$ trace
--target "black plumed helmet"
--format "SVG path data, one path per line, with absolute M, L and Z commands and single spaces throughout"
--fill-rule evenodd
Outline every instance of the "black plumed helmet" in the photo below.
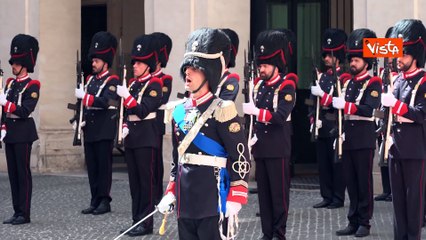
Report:
M 185 71 L 187 67 L 195 67 L 203 72 L 208 83 L 211 91 L 215 92 L 219 83 L 220 79 L 225 68 L 225 58 L 229 57 L 230 47 L 230 41 L 224 32 L 218 29 L 206 28 L 202 28 L 196 30 L 191 33 L 186 43 L 186 52 L 180 69 L 182 78 L 185 79 Z
M 94 58 L 98 58 L 102 60 L 107 63 L 108 63 L 108 67 L 111 67 L 113 62 L 114 57 L 116 52 L 117 44 L 117 40 L 115 36 L 108 32 L 102 31 L 97 33 L 92 37 L 92 38 L 89 50 L 88 57 L 90 61 Z
M 230 47 L 231 47 L 229 56 L 229 60 L 225 59 L 225 61 L 227 65 L 228 68 L 232 68 L 235 67 L 236 63 L 236 56 L 238 52 L 239 42 L 239 38 L 237 33 L 233 30 L 228 28 L 223 28 L 225 29 L 221 29 L 229 38 L 231 43 Z
M 166 67 L 168 62 L 170 53 L 172 49 L 172 41 L 170 37 L 166 34 L 161 32 L 155 32 L 151 34 L 156 38 L 158 56 L 158 60 L 160 63 L 162 68 Z
M 372 30 L 364 28 L 360 28 L 362 29 L 357 29 L 355 30 L 350 34 L 346 43 L 347 55 L 348 60 L 349 62 L 352 57 L 358 57 L 362 58 L 368 63 L 368 67 L 367 70 L 369 70 L 372 68 L 373 62 L 376 58 L 363 58 L 363 39 L 366 38 L 377 38 L 376 34 Z
M 288 41 L 288 45 L 287 46 L 283 46 L 284 48 L 284 53 L 286 58 L 287 64 L 287 68 L 288 72 L 293 72 L 293 73 L 297 72 L 297 63 L 296 65 L 297 59 L 297 39 L 296 35 L 292 30 L 288 29 L 278 29 L 278 31 L 282 32 L 285 36 Z
M 393 30 L 393 27 L 389 27 L 387 31 L 386 30 L 385 38 L 390 38 Z
M 404 19 L 397 22 L 393 28 L 391 35 L 392 38 L 403 38 L 403 43 L 404 53 L 413 56 L 413 58 L 417 60 L 417 67 L 422 68 L 425 64 L 425 43 L 424 43 L 426 36 L 426 32 L 425 27 L 421 21 L 416 19 Z
M 327 54 L 333 54 L 338 60 L 339 58 L 340 63 L 344 63 L 345 59 L 346 50 L 345 48 L 345 44 L 347 39 L 347 35 L 343 30 L 334 28 L 328 28 L 330 29 L 326 29 L 323 35 L 322 42 L 322 55 L 323 59 Z
M 149 72 L 151 73 L 155 72 L 158 59 L 158 57 L 156 49 L 157 49 L 156 38 L 152 35 L 141 35 L 135 39 L 133 44 L 131 53 L 132 65 L 137 61 L 147 64 L 150 69 Z
M 27 68 L 27 72 L 31 73 L 35 71 L 34 70 L 39 49 L 39 47 L 37 39 L 29 35 L 21 34 L 17 34 L 13 39 L 11 43 L 10 53 L 11 57 L 9 60 L 10 64 L 16 63 L 21 65 Z
M 255 45 L 255 60 L 257 65 L 263 64 L 267 64 L 275 66 L 278 68 L 280 73 L 286 73 L 286 69 L 288 62 L 288 57 L 285 53 L 285 49 L 288 49 L 289 43 L 288 39 L 282 31 L 274 30 L 267 30 L 260 33 L 257 37 Z

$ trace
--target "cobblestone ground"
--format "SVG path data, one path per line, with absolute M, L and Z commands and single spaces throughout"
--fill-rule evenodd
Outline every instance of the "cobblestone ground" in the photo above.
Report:
M 88 179 L 84 176 L 65 176 L 33 175 L 33 196 L 32 203 L 31 224 L 16 226 L 0 224 L 0 239 L 14 240 L 19 239 L 113 239 L 118 235 L 119 231 L 131 223 L 130 197 L 128 183 L 126 176 L 114 177 L 111 193 L 113 198 L 112 205 L 112 212 L 101 216 L 85 215 L 80 214 L 80 210 L 88 206 L 89 197 Z M 346 201 L 345 207 L 335 210 L 321 209 L 317 210 L 310 207 L 315 203 L 320 201 L 319 190 L 305 190 L 291 189 L 290 208 L 287 231 L 287 239 L 355 239 L 351 237 L 335 237 L 335 231 L 346 226 L 347 222 L 346 217 L 348 201 Z M 257 239 L 261 236 L 260 223 L 260 218 L 255 216 L 258 210 L 257 195 L 250 195 L 249 205 L 244 207 L 240 215 L 240 232 L 237 239 Z M 392 212 L 391 203 L 375 203 L 374 215 L 372 221 L 372 235 L 364 239 L 392 239 Z M 12 209 L 9 182 L 6 174 L 2 173 L 0 177 L 0 219 L 6 219 L 13 214 Z M 151 235 L 134 239 L 178 239 L 175 216 L 168 218 L 167 230 L 165 236 L 159 236 L 158 231 L 162 217 L 157 213 L 154 226 L 156 233 Z M 422 239 L 426 239 L 426 234 L 424 230 Z M 121 239 L 132 239 L 128 236 Z

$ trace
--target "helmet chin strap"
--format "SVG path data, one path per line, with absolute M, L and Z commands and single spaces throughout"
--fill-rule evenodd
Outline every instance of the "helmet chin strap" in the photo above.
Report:
M 194 94 L 201 90 L 202 87 L 206 84 L 207 80 L 208 79 L 204 79 L 200 86 L 195 90 L 191 92 Z
M 23 69 L 23 68 L 22 64 L 21 67 L 19 71 L 16 75 L 17 78 L 21 73 Z
M 143 73 L 138 76 L 135 77 L 138 78 L 142 76 L 144 76 L 144 75 L 148 69 L 148 65 L 143 72 Z
M 273 69 L 271 73 L 267 79 L 265 79 L 265 81 L 269 81 L 273 76 L 274 71 L 275 73 L 276 67 L 277 66 L 273 65 Z

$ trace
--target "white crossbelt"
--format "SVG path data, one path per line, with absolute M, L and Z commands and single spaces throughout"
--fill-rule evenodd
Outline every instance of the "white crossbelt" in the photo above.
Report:
M 16 115 L 11 113 L 7 113 L 6 116 L 7 118 L 16 119 L 21 119 L 22 117 Z M 28 117 L 24 117 L 27 118 L 31 118 L 32 116 L 32 115 L 31 113 Z
M 139 121 L 152 119 L 156 118 L 156 112 L 152 112 L 150 113 L 143 119 L 139 118 L 138 116 L 133 114 L 128 116 L 128 121 Z
M 86 107 L 87 110 L 105 110 L 105 108 L 95 107 Z M 113 109 L 114 110 L 118 108 L 114 106 L 113 106 L 109 106 L 108 109 Z
M 362 121 L 374 121 L 374 117 L 367 117 L 356 115 L 344 115 L 344 119 L 347 120 Z
M 214 167 L 225 168 L 226 166 L 227 158 L 219 157 L 215 156 L 203 155 L 186 153 L 180 158 L 180 163 L 183 164 L 188 164 L 204 166 L 209 166 Z
M 395 121 L 401 123 L 413 123 L 415 122 L 407 118 L 400 116 L 397 115 Z

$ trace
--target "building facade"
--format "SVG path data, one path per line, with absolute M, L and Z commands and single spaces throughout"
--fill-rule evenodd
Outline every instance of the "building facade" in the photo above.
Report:
M 289 28 L 297 34 L 297 73 L 301 79 L 298 85 L 298 99 L 293 119 L 294 125 L 294 136 L 293 163 L 298 164 L 306 164 L 315 163 L 313 146 L 309 141 L 307 110 L 303 103 L 309 93 L 310 75 L 312 63 L 311 49 L 315 49 L 319 59 L 321 33 L 328 27 L 340 27 L 348 33 L 357 28 L 366 27 L 375 31 L 379 37 L 383 36 L 389 26 L 393 25 L 402 18 L 417 18 L 426 22 L 426 13 L 419 10 L 426 8 L 426 0 L 408 0 L 403 2 L 394 0 L 240 0 L 72 0 L 2 0 L 0 11 L 0 52 L 1 66 L 5 72 L 4 81 L 11 76 L 11 71 L 8 63 L 11 39 L 18 33 L 26 33 L 34 36 L 39 40 L 40 50 L 35 72 L 32 77 L 41 81 L 40 101 L 33 116 L 36 120 L 40 139 L 34 143 L 31 165 L 36 172 L 68 172 L 84 170 L 83 147 L 72 146 L 73 131 L 69 121 L 74 113 L 66 108 L 67 103 L 75 102 L 74 91 L 76 84 L 75 62 L 77 49 L 81 54 L 86 75 L 91 69 L 87 57 L 87 49 L 93 33 L 106 29 L 122 40 L 123 53 L 127 60 L 127 69 L 131 70 L 129 54 L 133 39 L 139 35 L 158 31 L 167 33 L 173 40 L 173 48 L 166 72 L 174 77 L 173 89 L 171 100 L 176 99 L 176 92 L 183 92 L 183 83 L 179 75 L 179 67 L 183 56 L 185 40 L 192 30 L 202 27 L 231 28 L 239 34 L 240 44 L 235 71 L 243 78 L 244 50 L 248 50 L 248 41 L 253 42 L 259 32 L 268 28 Z M 165 138 L 164 157 L 165 161 L 171 159 L 170 128 Z M 0 150 L 0 171 L 6 171 L 6 163 L 3 150 Z M 112 71 L 118 72 L 118 58 L 116 58 Z M 243 96 L 237 98 L 237 106 L 243 101 Z

